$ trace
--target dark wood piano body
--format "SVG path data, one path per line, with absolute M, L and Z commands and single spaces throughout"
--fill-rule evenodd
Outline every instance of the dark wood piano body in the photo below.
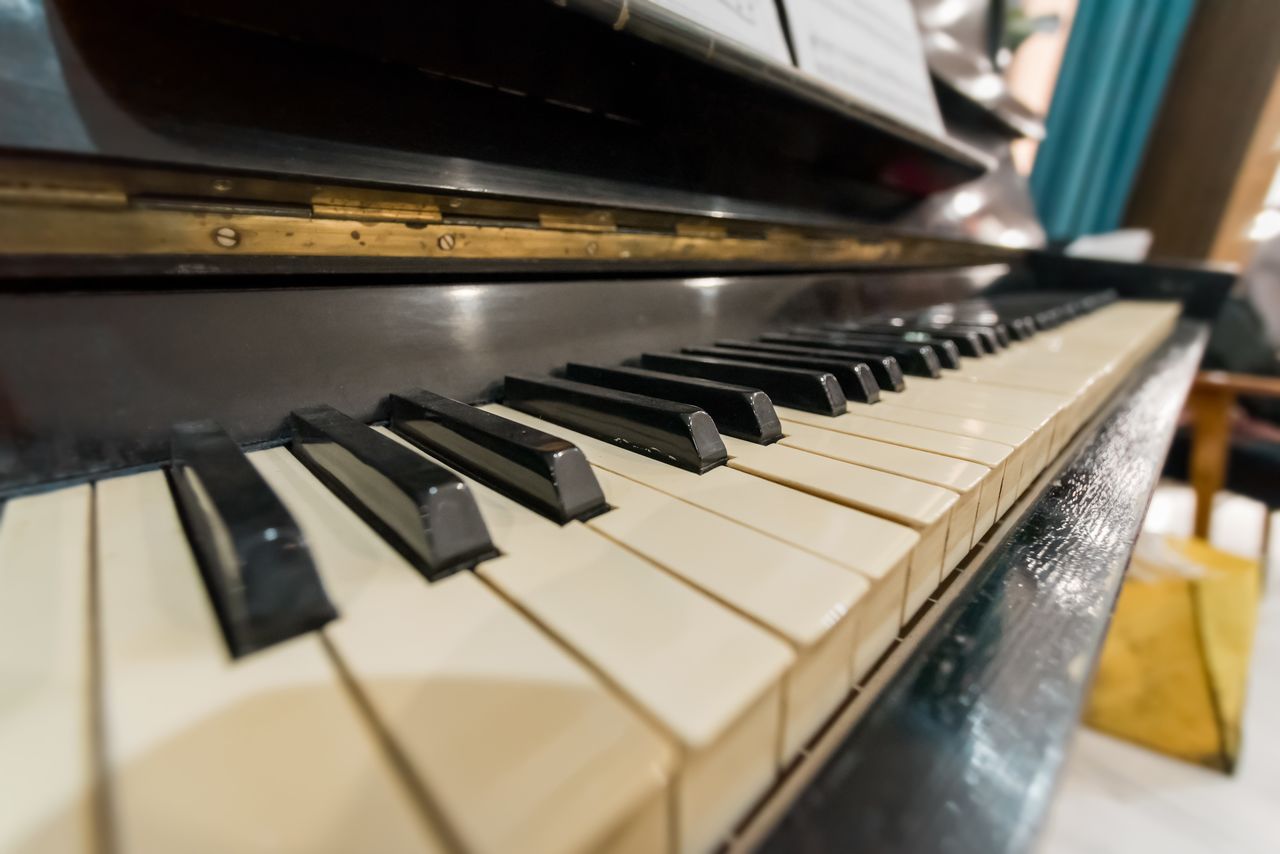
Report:
M 1122 296 L 1182 299 L 1188 318 L 978 547 L 909 634 L 733 843 L 766 850 L 1017 851 L 1029 847 L 1052 792 L 1116 593 L 1212 316 L 1232 277 L 1192 268 L 1104 263 L 900 233 L 884 223 L 914 200 L 980 172 L 982 158 L 917 137 L 769 65 L 643 7 L 625 33 L 613 31 L 619 5 L 602 0 L 514 11 L 531 38 L 508 39 L 485 59 L 473 50 L 494 29 L 464 3 L 426 4 L 409 15 L 435 17 L 421 42 L 393 38 L 387 17 L 339 32 L 340 8 L 319 3 L 305 20 L 292 8 L 222 3 L 219 14 L 169 15 L 141 2 L 136 20 L 71 2 L 27 4 L 33 15 L 0 12 L 0 53 L 9 50 L 0 103 L 23 118 L 0 131 L 8 234 L 0 239 L 0 498 L 107 472 L 164 463 L 171 423 L 212 416 L 245 446 L 281 442 L 290 409 L 323 401 L 369 423 L 386 419 L 386 394 L 419 385 L 468 401 L 490 400 L 505 371 L 549 371 L 571 358 L 616 362 L 643 350 L 755 334 L 792 323 L 863 315 L 1015 290 L 1116 289 Z M 560 50 L 585 64 L 581 79 L 524 79 L 545 93 L 536 106 L 457 78 L 529 74 L 531 58 Z M 324 252 L 254 245 L 246 216 L 325 233 L 350 230 L 350 243 Z M 99 216 L 157 216 L 162 230 L 142 235 L 98 230 Z M 360 230 L 422 236 L 422 252 L 361 241 Z M 334 120 L 332 98 L 346 104 L 374 89 L 354 120 Z M 407 69 L 404 52 L 439 62 L 430 75 Z M 714 128 L 742 140 L 728 150 L 706 141 Z M 353 206 L 348 219 L 319 211 L 338 197 Z M 547 102 L 570 92 L 586 113 Z M 273 97 L 244 96 L 255 85 L 274 86 Z M 231 246 L 216 241 L 221 226 L 237 229 Z M 194 31 L 216 38 L 187 51 Z M 608 105 L 633 124 L 602 118 Z M 494 241 L 526 249 L 494 253 Z

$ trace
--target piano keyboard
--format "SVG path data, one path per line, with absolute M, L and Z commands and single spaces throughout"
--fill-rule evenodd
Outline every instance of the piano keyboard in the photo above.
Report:
M 175 428 L 173 465 L 15 498 L 0 508 L 0 633 L 5 703 L 0 707 L 0 850 L 17 852 L 326 851 L 705 852 L 722 845 L 869 674 L 957 566 L 1127 376 L 1173 329 L 1178 305 L 1039 295 L 936 307 L 910 315 L 825 324 L 647 354 L 623 368 L 570 363 L 559 377 L 509 376 L 501 403 L 473 407 L 420 390 L 392 397 L 390 424 L 370 428 L 324 406 L 293 413 L 290 445 L 245 453 L 209 422 Z

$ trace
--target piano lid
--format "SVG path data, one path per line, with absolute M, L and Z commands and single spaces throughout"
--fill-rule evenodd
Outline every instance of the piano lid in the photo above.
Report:
M 930 194 L 972 179 L 986 166 L 983 156 L 876 116 L 828 87 L 648 4 L 598 0 L 514 4 L 490 0 L 400 4 L 371 0 L 354 13 L 350 4 L 329 0 L 278 3 L 127 0 L 108 9 L 85 0 L 36 1 L 0 11 L 0 102 L 18 106 L 22 119 L 0 127 L 0 148 L 112 158 L 414 189 L 548 200 L 803 225 L 835 225 L 891 218 Z

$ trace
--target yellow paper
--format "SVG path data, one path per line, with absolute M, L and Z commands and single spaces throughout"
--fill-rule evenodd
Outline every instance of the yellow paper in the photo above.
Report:
M 1201 540 L 1163 537 L 1153 542 L 1150 538 L 1135 556 L 1118 602 L 1085 715 L 1085 722 L 1096 729 L 1182 759 L 1229 772 L 1234 768 L 1240 745 L 1240 731 L 1248 669 L 1260 591 L 1259 563 L 1217 550 Z

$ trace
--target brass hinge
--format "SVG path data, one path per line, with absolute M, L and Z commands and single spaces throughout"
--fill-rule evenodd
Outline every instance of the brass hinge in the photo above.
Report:
M 0 179 L 0 203 L 64 206 L 125 207 L 128 203 L 128 196 L 122 189 L 107 185 L 84 185 L 66 184 L 35 180 L 31 181 L 6 176 Z
M 687 237 L 711 239 L 722 239 L 728 236 L 727 227 L 723 224 L 709 221 L 693 220 L 682 220 L 675 223 L 676 234 L 681 237 Z
M 437 223 L 444 219 L 440 206 L 435 200 L 429 201 L 389 198 L 352 192 L 348 193 L 322 193 L 313 198 L 311 206 L 313 215 L 319 218 L 353 220 L 369 222 Z
M 538 213 L 539 224 L 542 228 L 569 231 L 614 232 L 618 229 L 613 212 L 608 210 L 575 210 L 573 211 L 550 211 Z

